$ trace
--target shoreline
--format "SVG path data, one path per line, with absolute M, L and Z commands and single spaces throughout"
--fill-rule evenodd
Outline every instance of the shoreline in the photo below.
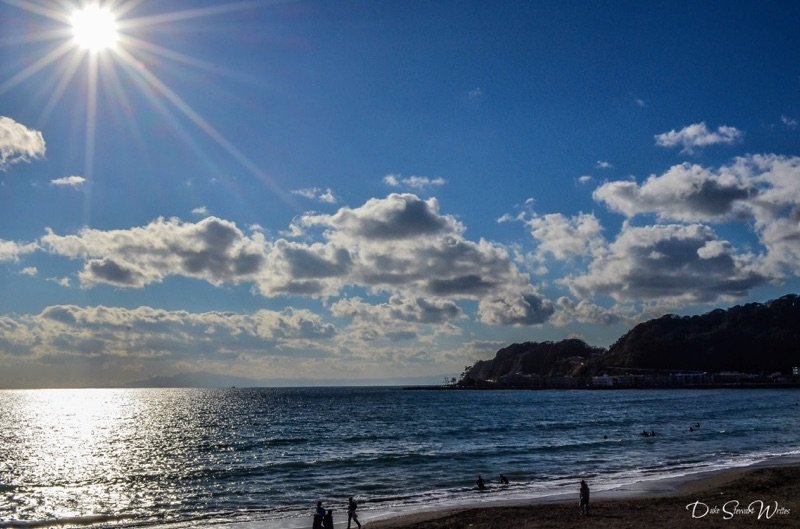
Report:
M 634 483 L 592 492 L 592 516 L 585 518 L 579 516 L 577 504 L 579 477 L 573 490 L 525 499 L 478 501 L 468 504 L 432 507 L 411 513 L 405 512 L 383 513 L 376 516 L 362 516 L 364 529 L 456 529 L 468 526 L 472 529 L 485 529 L 505 527 L 573 527 L 578 519 L 590 527 L 680 527 L 695 523 L 704 527 L 732 527 L 745 527 L 758 522 L 774 527 L 800 527 L 800 455 L 781 455 L 743 466 L 734 466 L 675 476 L 638 481 Z M 767 512 L 744 513 L 751 502 L 761 499 L 767 507 Z M 686 507 L 694 502 L 698 502 L 693 512 Z M 704 515 L 705 505 L 710 511 Z M 761 504 L 753 507 L 757 512 Z

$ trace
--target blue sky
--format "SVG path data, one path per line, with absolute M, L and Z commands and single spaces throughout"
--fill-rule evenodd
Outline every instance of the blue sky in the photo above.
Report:
M 87 3 L 3 0 L 0 11 L 0 386 L 116 385 L 149 377 L 199 371 L 264 379 L 351 380 L 453 374 L 511 342 L 576 337 L 606 347 L 636 322 L 669 312 L 686 314 L 798 292 L 800 253 L 800 6 L 792 2 L 283 2 L 117 1 L 101 5 L 116 19 L 117 41 L 108 49 L 89 51 L 76 44 L 71 20 Z

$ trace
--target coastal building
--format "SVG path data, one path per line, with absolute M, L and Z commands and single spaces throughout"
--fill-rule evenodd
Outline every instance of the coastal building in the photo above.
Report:
M 614 377 L 609 376 L 608 374 L 605 374 L 601 376 L 596 376 L 592 377 L 592 387 L 612 387 L 614 384 Z

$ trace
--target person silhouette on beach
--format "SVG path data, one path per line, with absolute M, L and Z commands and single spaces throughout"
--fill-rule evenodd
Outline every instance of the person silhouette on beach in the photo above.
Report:
M 485 490 L 485 483 L 480 474 L 476 482 L 477 488 L 480 492 L 481 491 Z
M 358 519 L 357 513 L 356 511 L 357 507 L 357 503 L 353 497 L 349 497 L 348 502 L 348 520 L 347 529 L 350 529 L 351 525 L 351 521 L 355 521 L 359 529 L 362 527 Z
M 328 510 L 324 517 L 323 518 L 322 525 L 323 529 L 334 529 L 333 518 L 332 519 L 333 510 Z
M 585 480 L 581 480 L 580 485 L 579 505 L 580 505 L 581 514 L 585 516 L 589 516 L 589 499 L 590 493 L 589 488 Z
M 317 504 L 316 510 L 314 515 L 312 529 L 323 529 L 323 520 L 325 516 L 325 510 L 322 506 L 322 501 L 318 501 Z

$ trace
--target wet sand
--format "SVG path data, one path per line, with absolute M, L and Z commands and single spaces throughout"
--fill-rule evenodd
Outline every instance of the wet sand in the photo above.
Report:
M 646 483 L 640 486 L 594 494 L 589 517 L 582 517 L 577 504 L 578 486 L 576 482 L 574 498 L 559 497 L 521 504 L 424 512 L 382 520 L 374 520 L 364 525 L 364 529 L 530 529 L 537 528 L 638 529 L 644 527 L 679 529 L 686 528 L 800 528 L 800 464 L 786 462 L 780 466 L 762 465 L 713 472 L 687 479 Z

